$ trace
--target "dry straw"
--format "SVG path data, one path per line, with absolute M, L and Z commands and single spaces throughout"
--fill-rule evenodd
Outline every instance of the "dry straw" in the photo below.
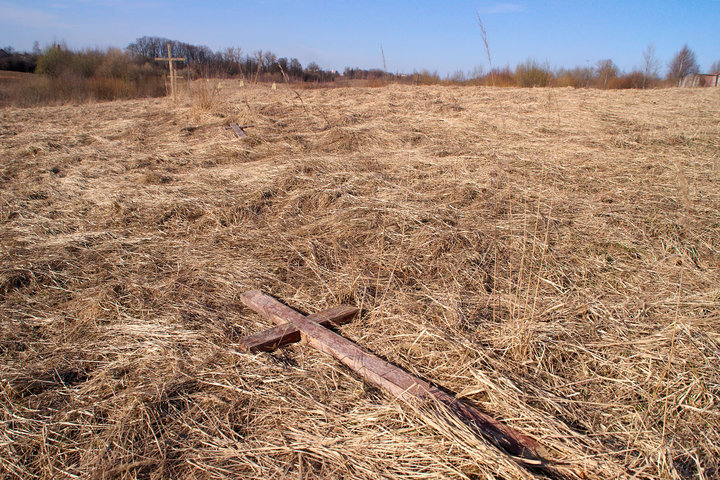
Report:
M 720 93 L 712 90 L 605 91 L 392 86 L 380 89 L 303 90 L 303 106 L 291 90 L 224 83 L 219 99 L 199 114 L 192 101 L 137 100 L 83 106 L 0 110 L 0 454 L 0 476 L 11 478 L 386 478 L 534 478 L 534 474 L 431 410 L 408 408 L 367 385 L 330 358 L 300 344 L 259 356 L 238 353 L 238 338 L 270 326 L 240 305 L 238 293 L 259 287 L 308 313 L 343 301 L 364 308 L 364 316 L 341 329 L 344 335 L 400 366 L 440 384 L 543 444 L 553 456 L 591 479 L 718 478 L 720 451 L 720 289 L 720 188 L 715 174 Z M 242 142 L 222 126 L 231 121 L 256 126 Z M 678 187 L 678 164 L 689 188 Z

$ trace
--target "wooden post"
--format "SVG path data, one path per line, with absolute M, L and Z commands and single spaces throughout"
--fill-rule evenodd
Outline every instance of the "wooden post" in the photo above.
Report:
M 313 321 L 296 311 L 259 291 L 255 290 L 244 293 L 241 297 L 242 302 L 250 308 L 278 324 L 291 324 L 299 330 L 304 341 L 315 348 L 334 357 L 373 384 L 384 389 L 398 398 L 409 403 L 420 401 L 430 401 L 442 406 L 452 415 L 501 449 L 529 469 L 539 471 L 555 479 L 575 479 L 580 478 L 574 471 L 554 465 L 552 461 L 545 458 L 542 447 L 533 439 L 500 422 L 422 379 L 364 350 L 349 340 Z
M 171 47 L 171 43 L 167 43 L 168 57 L 156 57 L 155 60 L 158 61 L 167 61 L 169 65 L 169 69 L 171 89 L 172 96 L 174 101 L 176 101 L 175 75 L 173 62 L 180 61 L 186 62 L 186 58 L 176 58 L 172 57 Z
M 167 44 L 168 54 L 168 58 L 170 79 L 172 96 L 174 101 L 176 101 L 175 81 L 174 74 L 174 68 L 172 58 L 171 48 L 171 44 L 169 43 Z

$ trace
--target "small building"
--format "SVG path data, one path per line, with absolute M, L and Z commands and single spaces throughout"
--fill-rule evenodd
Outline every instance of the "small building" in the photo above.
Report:
M 714 73 L 712 74 L 699 74 L 689 75 L 681 79 L 678 86 L 683 87 L 720 87 L 720 73 Z

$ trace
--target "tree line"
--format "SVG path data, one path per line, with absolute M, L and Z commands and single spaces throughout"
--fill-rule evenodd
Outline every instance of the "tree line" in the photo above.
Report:
M 173 57 L 185 57 L 187 68 L 191 69 L 194 75 L 201 77 L 228 77 L 237 76 L 255 80 L 274 81 L 286 80 L 300 82 L 330 82 L 337 76 L 336 72 L 323 70 L 317 63 L 311 62 L 304 68 L 297 58 L 278 57 L 274 52 L 261 50 L 245 54 L 240 47 L 229 47 L 215 52 L 206 46 L 200 46 L 160 37 L 143 36 L 127 46 L 126 51 L 137 60 L 152 61 L 157 57 L 164 57 L 168 56 L 167 45 L 170 44 Z
M 602 59 L 594 64 L 582 67 L 553 69 L 547 64 L 542 64 L 533 59 L 521 62 L 513 69 L 509 66 L 494 68 L 487 72 L 478 66 L 470 73 L 459 70 L 443 79 L 435 72 L 424 71 L 416 74 L 419 83 L 454 83 L 474 85 L 537 87 L 553 86 L 562 87 L 615 89 L 644 88 L 652 88 L 664 86 L 676 86 L 683 77 L 700 73 L 700 68 L 694 53 L 686 44 L 675 54 L 667 65 L 665 75 L 661 76 L 662 62 L 657 58 L 654 45 L 650 45 L 642 52 L 642 64 L 628 72 L 624 72 L 610 59 Z M 709 73 L 720 73 L 720 61 L 716 61 L 710 66 Z
M 484 72 L 481 66 L 469 73 L 458 71 L 443 78 L 435 72 L 422 71 L 409 74 L 393 74 L 380 69 L 364 69 L 356 67 L 346 67 L 342 74 L 333 70 L 324 70 L 314 61 L 304 67 L 297 58 L 279 57 L 271 51 L 258 51 L 247 53 L 237 46 L 214 51 L 208 47 L 155 36 L 143 36 L 131 43 L 123 50 L 118 49 L 73 51 L 62 44 L 55 43 L 41 50 L 36 42 L 32 52 L 19 52 L 9 47 L 0 49 L 0 69 L 40 73 L 56 77 L 67 71 L 87 78 L 95 76 L 128 78 L 162 73 L 168 63 L 158 62 L 154 58 L 168 56 L 167 45 L 171 44 L 172 56 L 185 58 L 187 62 L 179 67 L 194 78 L 240 77 L 251 81 L 332 82 L 341 77 L 344 81 L 397 82 L 422 84 L 445 83 L 508 86 L 570 86 L 578 88 L 646 88 L 664 85 L 676 85 L 681 78 L 698 73 L 700 69 L 694 52 L 685 44 L 668 62 L 665 77 L 661 76 L 661 63 L 652 44 L 642 53 L 643 65 L 626 73 L 621 71 L 611 59 L 601 60 L 592 66 L 553 69 L 532 59 L 522 62 L 512 69 L 508 66 Z M 709 68 L 710 73 L 720 72 L 720 60 Z

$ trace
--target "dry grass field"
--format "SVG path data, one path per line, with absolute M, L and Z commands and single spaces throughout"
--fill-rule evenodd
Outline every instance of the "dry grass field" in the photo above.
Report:
M 269 354 L 243 354 L 238 339 L 271 324 L 242 306 L 237 297 L 246 290 L 260 289 L 303 311 L 314 312 L 340 302 L 360 306 L 364 314 L 339 331 L 367 349 L 450 390 L 538 441 L 582 478 L 711 479 L 720 474 L 720 89 L 624 91 L 450 87 L 401 87 L 300 90 L 244 87 L 230 81 L 182 96 L 176 105 L 166 98 L 0 111 L 0 476 L 4 478 L 175 478 L 520 479 L 539 478 L 493 447 L 371 388 L 333 359 L 305 345 L 293 345 Z M 241 141 L 226 126 L 232 121 L 253 126 Z

